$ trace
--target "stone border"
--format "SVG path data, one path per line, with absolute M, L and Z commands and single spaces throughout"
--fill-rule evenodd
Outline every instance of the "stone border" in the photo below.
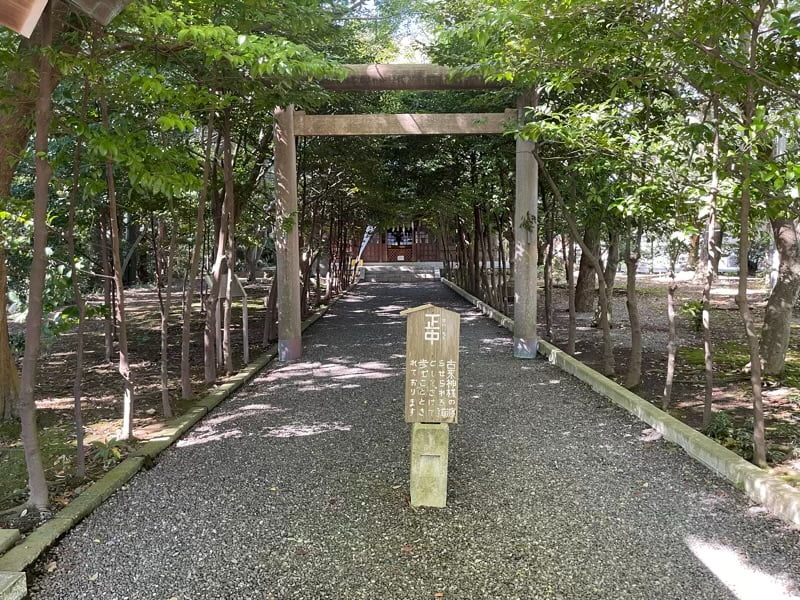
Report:
M 539 339 L 538 352 L 552 364 L 590 385 L 591 388 L 651 426 L 668 440 L 680 446 L 686 453 L 718 474 L 746 493 L 751 499 L 761 505 L 786 522 L 800 527 L 800 490 L 769 474 L 713 440 L 661 410 L 649 402 L 591 368 L 550 343 Z M 478 308 L 482 313 L 498 322 L 502 326 L 513 331 L 513 320 L 443 277 L 442 283 Z
M 54 517 L 31 532 L 19 543 L 0 557 L 0 572 L 18 579 L 17 575 L 37 560 L 42 553 L 73 527 L 124 485 L 147 464 L 176 441 L 207 414 L 263 370 L 278 355 L 274 349 L 265 353 L 206 395 L 183 414 L 169 421 L 161 435 L 144 443 L 133 453 L 76 497 L 63 509 L 57 512 Z M 348 293 L 349 287 L 303 322 L 302 327 L 303 332 L 318 320 L 340 299 Z M 18 597 L 0 595 L 0 600 Z
M 8 573 L 0 572 L 0 600 L 21 600 L 26 596 L 27 592 L 25 573 L 19 572 Z

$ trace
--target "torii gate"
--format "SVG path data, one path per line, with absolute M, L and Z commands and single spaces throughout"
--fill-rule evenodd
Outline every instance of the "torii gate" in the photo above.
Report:
M 278 294 L 278 354 L 281 361 L 297 360 L 302 354 L 299 243 L 297 216 L 297 181 L 295 137 L 301 136 L 380 135 L 450 135 L 503 134 L 505 122 L 511 119 L 523 120 L 524 102 L 520 99 L 517 110 L 508 110 L 504 113 L 307 115 L 291 106 L 275 108 L 274 140 L 276 195 L 276 235 Z M 514 357 L 528 359 L 535 358 L 538 344 L 536 332 L 537 283 L 538 165 L 533 154 L 533 143 L 516 138 L 515 238 L 514 257 L 515 280 L 514 315 Z M 347 65 L 348 75 L 341 81 L 326 80 L 320 83 L 327 89 L 333 91 L 372 91 L 395 90 L 420 91 L 443 90 L 476 90 L 499 87 L 478 77 L 453 78 L 449 68 L 432 65 L 373 65 Z

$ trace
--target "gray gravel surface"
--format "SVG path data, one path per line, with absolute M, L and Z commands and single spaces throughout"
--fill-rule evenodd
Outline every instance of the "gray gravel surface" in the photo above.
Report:
M 307 333 L 303 360 L 271 369 L 214 411 L 178 444 L 76 528 L 39 562 L 32 586 L 34 599 L 372 599 L 478 598 L 629 599 L 796 599 L 800 580 L 800 534 L 750 504 L 744 496 L 668 443 L 641 441 L 646 426 L 546 362 L 513 360 L 509 335 L 438 284 L 360 284 Z M 402 413 L 405 324 L 399 310 L 429 301 L 462 312 L 460 425 L 451 426 L 450 483 L 447 509 L 412 509 L 408 504 L 409 432 Z

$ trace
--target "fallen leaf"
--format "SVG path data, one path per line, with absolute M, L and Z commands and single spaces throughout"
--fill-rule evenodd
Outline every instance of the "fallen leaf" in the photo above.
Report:
M 93 582 L 97 580 L 99 576 L 99 573 L 95 573 L 89 577 L 89 581 L 91 581 Z
M 662 438 L 662 434 L 654 429 L 649 428 L 644 430 L 643 430 L 639 438 L 640 441 L 645 442 L 654 442 Z
M 50 561 L 46 566 L 46 572 L 51 573 L 57 569 L 57 562 L 54 561 Z
M 409 556 L 413 554 L 414 550 L 414 546 L 409 544 L 404 544 L 406 545 L 401 546 L 401 553 L 406 556 Z

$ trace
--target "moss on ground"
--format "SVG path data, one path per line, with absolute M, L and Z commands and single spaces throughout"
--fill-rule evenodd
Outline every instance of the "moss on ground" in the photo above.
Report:
M 0 423 L 0 490 L 4 490 L 0 498 L 0 510 L 16 505 L 26 500 L 27 494 L 27 475 L 23 448 L 19 438 L 19 424 L 15 422 Z M 63 426 L 43 427 L 38 434 L 47 480 L 56 487 L 58 483 L 74 479 L 74 466 L 76 449 L 74 441 L 74 432 Z
M 750 362 L 749 351 L 746 345 L 735 341 L 728 341 L 714 346 L 714 361 L 717 368 L 723 371 L 741 371 L 744 366 Z M 781 380 L 785 386 L 800 389 L 800 351 L 788 350 L 786 357 L 785 371 Z M 702 348 L 679 348 L 678 355 L 686 364 L 702 368 L 704 364 L 704 352 Z
M 770 444 L 768 460 L 775 463 L 800 457 L 800 422 L 792 414 L 783 417 L 773 414 L 773 418 L 768 421 L 766 428 L 767 437 Z M 731 375 L 743 375 L 742 369 L 749 361 L 749 350 L 745 344 L 734 341 L 728 341 L 716 345 L 714 349 L 715 370 L 719 373 Z M 728 432 L 721 443 L 748 459 L 752 443 L 752 423 L 740 414 L 737 418 L 730 414 L 733 419 L 730 423 Z M 788 389 L 787 399 L 800 413 L 800 352 L 791 348 L 787 353 L 785 369 L 780 383 Z M 704 365 L 704 353 L 702 348 L 680 348 L 679 358 L 692 369 L 702 370 Z M 795 486 L 800 486 L 800 473 L 788 469 L 777 473 L 783 480 Z

